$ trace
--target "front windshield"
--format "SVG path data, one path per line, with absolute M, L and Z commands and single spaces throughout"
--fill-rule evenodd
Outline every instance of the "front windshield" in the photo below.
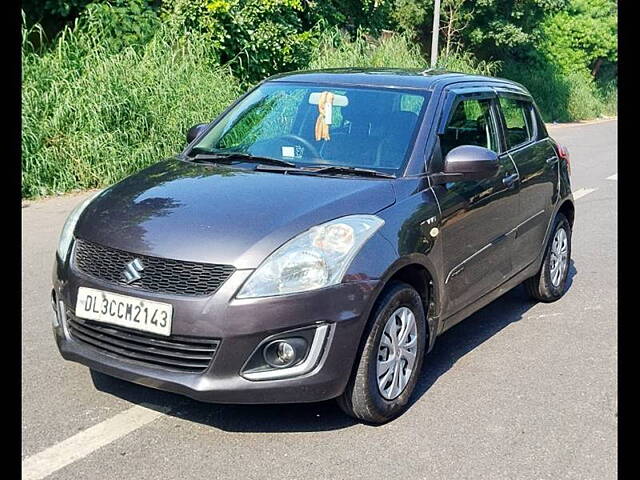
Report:
M 259 157 L 266 157 L 293 163 L 297 166 L 339 166 L 374 169 L 396 174 L 402 168 L 411 142 L 428 99 L 429 93 L 386 88 L 338 87 L 298 85 L 275 82 L 265 84 L 256 89 L 231 110 L 193 147 L 190 153 L 244 153 Z

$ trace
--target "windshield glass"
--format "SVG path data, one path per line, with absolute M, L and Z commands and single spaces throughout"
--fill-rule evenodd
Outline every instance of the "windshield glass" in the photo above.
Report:
M 299 166 L 340 166 L 375 169 L 396 174 L 403 166 L 412 140 L 427 102 L 429 93 L 397 89 L 315 86 L 278 83 L 266 83 L 252 92 L 224 116 L 193 148 L 189 155 L 200 153 L 241 153 L 287 161 Z

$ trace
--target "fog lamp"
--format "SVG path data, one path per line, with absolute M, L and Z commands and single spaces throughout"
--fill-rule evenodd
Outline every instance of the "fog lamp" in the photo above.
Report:
M 277 349 L 277 358 L 285 364 L 292 362 L 295 358 L 295 351 L 293 347 L 289 343 L 285 342 L 279 342 Z
M 241 374 L 245 379 L 254 381 L 290 378 L 306 374 L 313 370 L 319 363 L 331 330 L 331 325 L 318 323 L 312 326 L 304 327 L 276 334 L 266 339 L 256 347 L 241 370 Z
M 304 357 L 307 349 L 307 341 L 303 338 L 298 337 L 294 338 L 279 339 L 269 343 L 264 349 L 263 353 L 265 361 L 272 367 L 277 368 L 282 368 L 292 366 Z

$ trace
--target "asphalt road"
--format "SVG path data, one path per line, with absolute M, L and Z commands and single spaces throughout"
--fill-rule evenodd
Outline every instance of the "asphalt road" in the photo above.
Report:
M 23 205 L 22 344 L 22 453 L 24 478 L 91 479 L 338 478 L 525 479 L 614 479 L 617 473 L 617 121 L 551 128 L 551 135 L 569 147 L 572 157 L 572 185 L 577 198 L 570 288 L 564 298 L 553 304 L 530 303 L 519 286 L 441 336 L 427 359 L 409 410 L 400 418 L 379 428 L 358 424 L 343 415 L 333 402 L 304 405 L 252 406 L 226 406 L 206 404 L 116 380 L 104 381 L 95 388 L 87 368 L 63 360 L 57 351 L 51 330 L 50 279 L 57 237 L 66 215 L 86 194 L 54 198 Z

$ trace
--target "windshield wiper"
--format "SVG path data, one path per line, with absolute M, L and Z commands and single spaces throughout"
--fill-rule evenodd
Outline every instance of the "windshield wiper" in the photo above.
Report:
M 213 154 L 197 154 L 193 157 L 187 157 L 191 162 L 198 163 L 200 162 L 205 163 L 230 163 L 235 160 L 225 155 Z
M 214 162 L 240 160 L 247 163 L 257 163 L 274 165 L 286 167 L 296 167 L 295 163 L 269 157 L 254 156 L 248 153 L 240 152 L 216 152 L 212 153 L 201 153 L 194 156 L 192 161 L 196 162 L 201 161 L 208 162 L 206 161 Z
M 268 170 L 268 165 L 284 167 L 281 171 L 284 173 L 294 171 L 297 173 L 320 174 L 339 174 L 354 175 L 385 178 L 396 178 L 394 175 L 372 169 L 345 166 L 333 165 L 313 169 L 309 168 L 301 168 L 291 162 L 269 157 L 255 156 L 251 154 L 243 152 L 210 152 L 197 154 L 191 160 L 195 162 L 210 162 L 214 163 L 223 162 L 230 162 L 236 160 L 248 163 L 258 163 L 257 170 Z
M 386 173 L 376 170 L 363 168 L 344 166 L 331 166 L 323 167 L 313 170 L 314 173 L 330 173 L 345 174 L 365 176 L 379 177 L 386 178 L 396 178 L 395 175 L 390 174 Z

